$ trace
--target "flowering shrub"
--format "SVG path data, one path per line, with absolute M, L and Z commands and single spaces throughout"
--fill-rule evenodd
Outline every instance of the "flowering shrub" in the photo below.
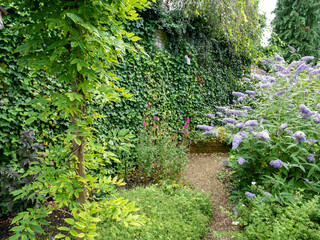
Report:
M 271 70 L 269 74 L 261 70 L 253 74 L 250 81 L 252 88 L 243 93 L 239 92 L 232 92 L 236 99 L 233 105 L 225 107 L 215 107 L 219 112 L 215 117 L 221 119 L 227 129 L 226 133 L 232 146 L 231 157 L 229 161 L 230 166 L 235 170 L 233 176 L 238 184 L 236 193 L 242 198 L 249 193 L 255 194 L 250 183 L 255 182 L 264 187 L 266 192 L 270 192 L 275 199 L 282 203 L 288 203 L 299 188 L 303 188 L 305 195 L 310 197 L 320 193 L 320 151 L 319 147 L 320 139 L 320 97 L 319 93 L 320 85 L 319 79 L 320 73 L 320 64 L 314 66 L 308 62 L 313 57 L 304 57 L 298 62 L 293 62 L 287 65 L 281 56 L 276 55 L 276 64 L 270 64 L 270 60 L 263 61 L 270 65 Z M 207 134 L 212 130 L 206 128 Z M 203 130 L 207 126 L 202 126 Z
M 177 136 L 173 138 L 168 130 L 166 123 L 156 116 L 154 116 L 152 121 L 147 121 L 143 122 L 144 129 L 143 130 L 138 137 L 138 141 L 136 147 L 136 169 L 134 173 L 135 182 L 144 184 L 157 183 L 161 180 L 170 180 L 174 181 L 179 179 L 182 171 L 185 167 L 188 161 L 186 154 L 188 150 L 184 144 L 178 145 Z M 189 120 L 188 117 L 184 127 L 183 134 L 188 134 L 188 126 Z

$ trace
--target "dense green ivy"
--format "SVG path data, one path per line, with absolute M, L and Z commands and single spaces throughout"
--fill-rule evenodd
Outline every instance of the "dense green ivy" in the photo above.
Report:
M 24 69 L 19 68 L 17 62 L 18 54 L 14 52 L 15 48 L 23 41 L 23 36 L 19 35 L 17 29 L 30 21 L 26 13 L 18 11 L 15 2 L 5 7 L 9 14 L 3 17 L 5 28 L 0 31 L 0 63 L 2 71 L 0 77 L 0 151 L 1 165 L 16 157 L 16 150 L 20 144 L 19 140 L 21 132 L 27 129 L 25 122 L 29 117 L 27 113 L 33 110 L 31 106 L 27 104 L 29 100 L 40 94 L 48 93 L 53 90 L 61 91 L 62 85 L 56 82 L 54 78 L 50 78 L 43 73 L 32 74 Z M 47 123 L 43 123 L 39 122 L 33 126 L 37 136 L 42 135 L 44 142 L 49 139 L 55 129 L 63 127 L 64 124 L 48 119 Z
M 171 132 L 181 132 L 188 116 L 191 121 L 191 130 L 197 124 L 207 123 L 209 121 L 204 114 L 212 112 L 215 105 L 228 105 L 233 101 L 232 92 L 240 89 L 240 80 L 250 63 L 250 59 L 233 54 L 233 50 L 226 40 L 216 35 L 212 31 L 207 20 L 199 16 L 187 16 L 181 11 L 175 11 L 167 12 L 155 4 L 152 9 L 145 10 L 142 14 L 142 19 L 129 25 L 130 30 L 143 39 L 141 43 L 145 49 L 145 53 L 136 54 L 128 53 L 121 64 L 114 70 L 119 78 L 119 86 L 124 87 L 136 94 L 130 99 L 108 105 L 102 108 L 103 113 L 109 117 L 99 122 L 99 129 L 104 132 L 112 128 L 129 128 L 135 132 L 141 129 L 145 114 L 157 116 L 163 121 L 167 122 Z M 156 37 L 156 29 L 161 29 L 165 34 L 164 40 L 165 49 L 160 48 L 155 45 Z M 190 57 L 190 65 L 186 62 L 185 55 Z M 150 108 L 146 109 L 149 104 Z

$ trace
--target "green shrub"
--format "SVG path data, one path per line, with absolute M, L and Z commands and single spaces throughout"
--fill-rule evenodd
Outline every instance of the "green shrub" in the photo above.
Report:
M 174 181 L 179 180 L 182 172 L 188 161 L 187 152 L 187 148 L 182 144 L 179 145 L 177 141 L 170 134 L 167 129 L 166 124 L 162 124 L 158 117 L 157 120 L 154 120 L 154 124 L 148 124 L 143 130 L 138 137 L 138 141 L 136 147 L 136 177 L 138 182 L 146 184 L 151 183 L 156 183 L 162 180 L 170 180 Z
M 292 205 L 285 207 L 276 202 L 269 197 L 258 197 L 253 199 L 247 206 L 239 204 L 239 215 L 241 216 L 237 221 L 245 226 L 244 230 L 236 234 L 237 239 L 242 240 L 240 239 L 252 240 L 250 239 L 279 240 L 287 239 L 294 240 L 320 240 L 320 211 L 319 198 L 317 197 L 309 201 L 302 201 L 301 196 L 298 196 Z
M 152 239 L 167 240 L 184 240 L 188 239 L 193 240 L 200 239 L 207 234 L 208 230 L 207 226 L 210 221 L 212 213 L 212 206 L 208 195 L 202 192 L 196 191 L 186 188 L 177 189 L 171 194 L 163 188 L 159 188 L 155 186 L 145 188 L 141 187 L 129 190 L 120 191 L 119 194 L 124 197 L 136 202 L 136 206 L 140 208 L 140 214 L 144 214 L 151 220 L 143 226 L 139 227 L 127 227 L 122 223 L 111 221 L 102 222 L 99 226 L 100 236 L 96 239 L 104 240 L 111 239 L 109 240 L 119 239 L 123 240 L 134 239 L 148 240 Z

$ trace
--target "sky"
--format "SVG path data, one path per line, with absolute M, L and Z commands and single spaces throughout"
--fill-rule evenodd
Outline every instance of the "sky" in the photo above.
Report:
M 275 9 L 277 0 L 260 0 L 259 7 L 260 11 L 266 13 L 267 21 L 267 27 L 264 32 L 264 36 L 262 41 L 262 45 L 264 46 L 268 45 L 267 40 L 270 38 L 271 34 L 271 25 L 270 27 L 271 22 L 275 15 L 270 13 Z

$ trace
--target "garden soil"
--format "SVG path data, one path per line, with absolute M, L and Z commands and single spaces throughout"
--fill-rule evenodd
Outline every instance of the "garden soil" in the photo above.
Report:
M 228 231 L 232 231 L 235 227 L 232 223 L 232 219 L 227 216 L 228 215 L 221 211 L 220 207 L 230 210 L 229 202 L 228 195 L 229 197 L 228 191 L 222 182 L 219 181 L 218 176 L 218 172 L 224 168 L 224 164 L 223 162 L 227 160 L 229 156 L 226 154 L 191 154 L 189 163 L 187 168 L 183 176 L 185 180 L 196 188 L 203 190 L 208 193 L 209 193 L 213 202 L 213 210 L 214 214 L 212 219 L 212 223 L 210 227 L 213 231 L 221 232 Z M 207 240 L 228 240 L 232 238 L 226 236 L 220 237 L 216 237 L 210 236 Z

